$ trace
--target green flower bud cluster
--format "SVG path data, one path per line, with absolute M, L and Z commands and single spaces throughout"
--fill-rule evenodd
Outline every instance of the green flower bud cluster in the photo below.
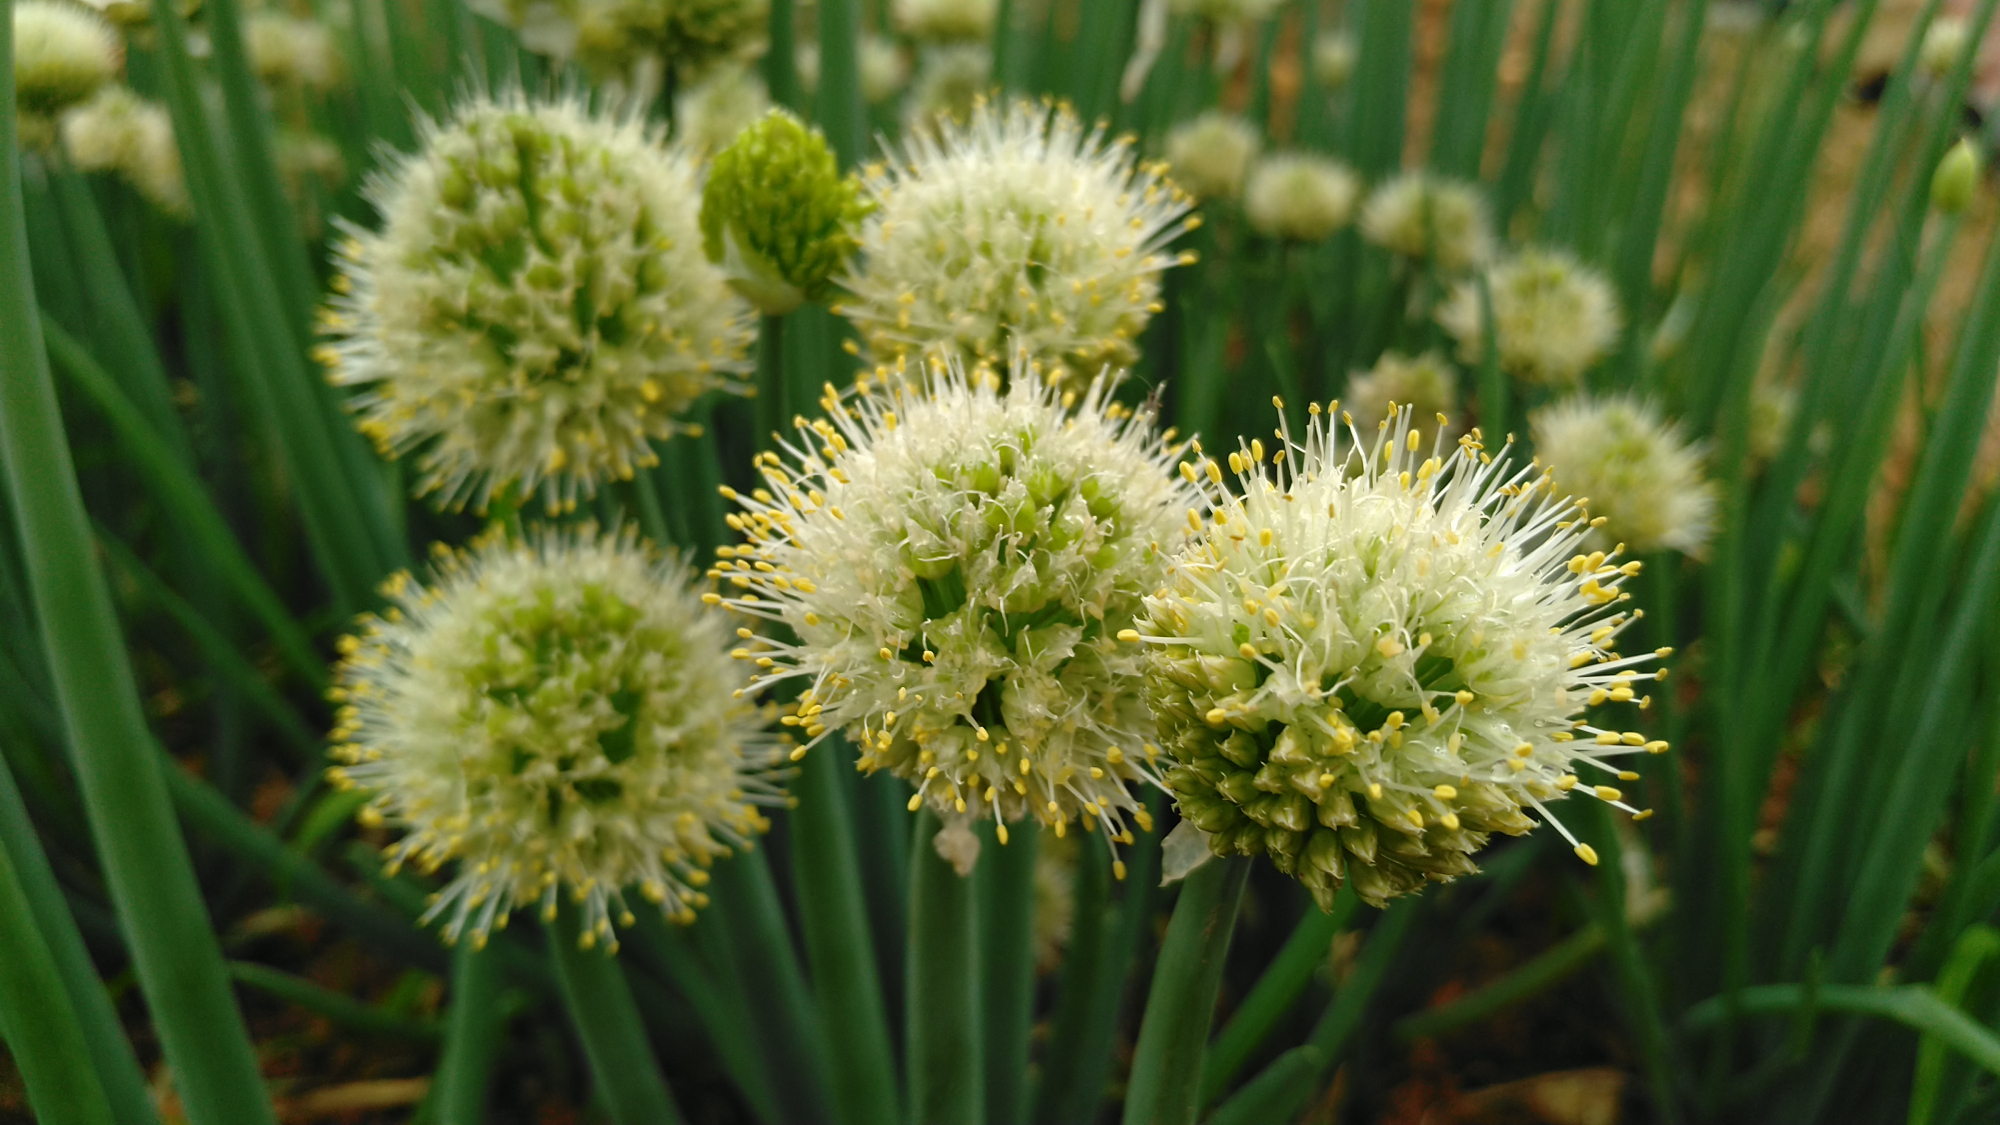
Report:
M 804 302 L 822 300 L 858 245 L 857 227 L 870 208 L 855 177 L 842 175 L 823 135 L 785 109 L 775 109 L 744 130 L 714 158 L 703 193 L 700 220 L 706 257 L 723 268 L 731 286 L 767 315 L 783 315 Z

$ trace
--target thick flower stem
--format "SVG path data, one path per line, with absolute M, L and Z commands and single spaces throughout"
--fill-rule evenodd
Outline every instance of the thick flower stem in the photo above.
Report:
M 942 823 L 927 804 L 920 811 L 912 844 L 906 1064 L 911 1119 L 924 1125 L 983 1125 L 985 1118 L 976 882 L 960 876 L 932 845 Z
M 827 1090 L 831 1085 L 825 1045 L 817 1033 L 814 999 L 799 968 L 774 879 L 761 851 L 748 851 L 714 867 L 711 910 L 723 925 L 741 972 L 752 1025 L 769 1062 L 774 1081 L 773 1097 L 783 1121 L 823 1121 L 829 1119 Z
M 92 1062 L 90 1050 L 48 945 L 35 925 L 35 914 L 5 848 L 0 848 L 0 1034 L 4 1034 L 28 1091 L 37 1120 L 52 1125 L 110 1125 L 113 1120 L 109 1103 Z
M 583 1045 L 597 1089 L 616 1122 L 678 1125 L 683 1119 L 666 1086 L 630 990 L 617 961 L 601 948 L 580 949 L 580 912 L 573 906 L 563 910 L 547 930 L 550 954 L 573 1025 Z
M 843 767 L 845 743 L 834 741 L 805 756 L 790 790 L 799 802 L 791 815 L 794 881 L 818 1001 L 817 1008 L 828 1055 L 832 1099 L 837 1120 L 852 1125 L 899 1121 L 893 1059 L 854 841 L 852 810 L 839 773 Z
M 979 873 L 982 898 L 981 938 L 982 942 L 986 1117 L 990 1125 L 1017 1125 L 1026 1119 L 1028 1049 L 1034 997 L 1034 875 L 1040 832 L 1031 820 L 1015 824 L 1007 844 L 997 846 L 990 831 L 981 833 L 987 843 Z
M 1157 961 L 1136 1048 L 1123 1119 L 1125 1125 L 1191 1125 L 1196 1120 L 1203 1058 L 1227 950 L 1251 866 L 1250 858 L 1236 857 L 1226 860 L 1210 860 L 1186 878 Z
M 437 1125 L 477 1125 L 486 1120 L 488 1092 L 495 1058 L 506 1027 L 499 1000 L 502 989 L 502 975 L 498 955 L 477 949 L 467 941 L 455 953 L 452 967 L 451 998 L 442 1053 L 430 1092 L 431 1120 Z

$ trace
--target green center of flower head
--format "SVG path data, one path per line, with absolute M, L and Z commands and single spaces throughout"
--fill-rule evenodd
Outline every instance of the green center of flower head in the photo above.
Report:
M 761 682 L 804 676 L 810 683 L 787 722 L 814 742 L 840 729 L 861 749 L 860 766 L 909 778 L 940 813 L 1038 819 L 1060 830 L 1071 818 L 1123 838 L 1125 814 L 1147 821 L 1127 782 L 1154 780 L 1147 766 L 1150 725 L 1137 695 L 1140 661 L 1116 640 L 1165 570 L 1162 544 L 1179 539 L 1177 514 L 1190 498 L 1164 471 L 1164 451 L 1146 423 L 1108 401 L 1102 384 L 1077 403 L 1018 373 L 1007 393 L 938 371 L 936 394 L 865 390 L 855 400 L 828 399 L 830 419 L 801 429 L 809 454 L 795 471 L 768 454 L 762 466 L 768 487 L 740 500 L 748 514 L 730 517 L 750 542 L 724 551 L 714 573 L 739 592 L 728 605 L 790 626 L 797 643 L 761 639 L 737 652 L 767 670 Z
M 1259 442 L 1228 458 L 1244 483 L 1241 497 L 1225 491 L 1215 462 L 1185 470 L 1214 484 L 1200 542 L 1182 556 L 1129 639 L 1149 645 L 1148 690 L 1162 742 L 1178 763 L 1165 776 L 1182 810 L 1218 853 L 1267 854 L 1327 906 L 1346 879 L 1371 904 L 1476 869 L 1471 858 L 1493 832 L 1518 834 L 1533 827 L 1526 808 L 1552 820 L 1543 804 L 1577 787 L 1576 762 L 1623 777 L 1606 759 L 1666 747 L 1638 735 L 1584 726 L 1575 718 L 1585 705 L 1636 701 L 1640 665 L 1656 654 L 1620 659 L 1611 645 L 1631 617 L 1618 611 L 1618 583 L 1637 568 L 1575 549 L 1589 523 L 1569 503 L 1537 498 L 1538 478 L 1481 455 L 1475 437 L 1453 455 L 1417 459 L 1406 408 L 1368 451 L 1339 452 L 1337 435 L 1321 428 L 1317 410 L 1298 462 L 1268 468 Z M 1620 791 L 1603 784 L 1584 790 L 1616 804 Z
M 749 335 L 743 309 L 699 252 L 693 172 L 680 155 L 664 148 L 636 121 L 591 117 L 578 103 L 532 104 L 517 95 L 507 101 L 475 103 L 428 135 L 423 152 L 405 161 L 372 190 L 386 223 L 381 234 L 359 234 L 343 248 L 341 296 L 324 320 L 334 342 L 322 353 L 337 382 L 372 385 L 358 400 L 363 428 L 389 456 L 423 445 L 426 491 L 439 491 L 445 503 L 483 502 L 501 485 L 542 491 L 552 507 L 569 506 L 603 477 L 625 478 L 656 459 L 647 441 L 676 433 L 675 416 L 741 366 Z
M 745 791 L 771 797 L 768 784 L 747 771 L 764 752 L 747 739 L 756 711 L 733 694 L 743 681 L 720 662 L 721 630 L 680 585 L 683 571 L 656 566 L 630 539 L 584 539 L 515 547 L 496 540 L 446 564 L 441 585 L 427 592 L 399 579 L 388 588 L 400 606 L 343 646 L 337 780 L 376 792 L 363 819 L 400 821 L 410 831 L 390 849 L 392 864 L 413 860 L 428 868 L 462 857 L 462 870 L 430 913 L 451 915 L 445 936 L 455 939 L 468 924 L 479 937 L 522 901 L 553 909 L 558 885 L 566 884 L 587 903 L 591 931 L 607 938 L 613 914 L 631 924 L 619 892 L 630 885 L 681 921 L 703 902 L 704 866 L 764 826 Z

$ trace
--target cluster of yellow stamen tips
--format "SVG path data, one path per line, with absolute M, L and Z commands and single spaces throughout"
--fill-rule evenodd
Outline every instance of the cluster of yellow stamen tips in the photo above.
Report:
M 1199 453 L 1180 468 L 1206 495 L 1186 516 L 1196 535 L 1126 640 L 1149 653 L 1147 686 L 1160 740 L 1175 762 L 1165 775 L 1184 816 L 1205 832 L 1216 853 L 1264 854 L 1305 884 L 1324 908 L 1345 880 L 1370 904 L 1475 870 L 1472 857 L 1494 831 L 1520 835 L 1534 826 L 1528 810 L 1555 824 L 1588 863 L 1597 858 L 1549 813 L 1548 803 L 1577 790 L 1631 811 L 1617 785 L 1638 777 L 1617 763 L 1625 755 L 1665 751 L 1665 743 L 1583 722 L 1584 709 L 1614 702 L 1647 706 L 1642 682 L 1666 673 L 1640 670 L 1666 651 L 1621 658 L 1613 641 L 1639 614 L 1623 610 L 1619 584 L 1640 566 L 1578 545 L 1593 523 L 1574 501 L 1556 498 L 1533 466 L 1515 469 L 1484 451 L 1478 433 L 1424 450 L 1406 407 L 1365 445 L 1350 423 L 1333 425 L 1338 403 L 1324 418 L 1315 403 L 1303 445 L 1280 429 L 1275 450 L 1253 440 L 1226 458 L 1241 494 L 1226 487 L 1223 466 Z
M 361 822 L 406 830 L 385 849 L 391 871 L 409 861 L 428 872 L 455 858 L 458 871 L 433 898 L 424 919 L 443 918 L 447 943 L 468 932 L 477 946 L 519 906 L 535 902 L 552 918 L 563 886 L 581 906 L 583 944 L 617 948 L 612 925 L 634 922 L 623 895 L 633 887 L 672 920 L 686 922 L 705 901 L 706 865 L 769 827 L 756 806 L 779 804 L 779 749 L 763 731 L 772 717 L 735 694 L 747 678 L 725 656 L 728 624 L 688 587 L 689 571 L 625 534 L 601 537 L 588 529 L 534 534 L 524 543 L 488 533 L 464 553 L 440 549 L 429 587 L 398 574 L 382 590 L 393 605 L 343 639 L 331 697 L 338 705 L 331 780 L 373 794 Z
M 807 684 L 783 722 L 804 736 L 795 758 L 839 730 L 857 747 L 862 770 L 886 769 L 918 786 L 911 808 L 927 800 L 946 819 L 992 816 L 1002 826 L 1029 816 L 1061 832 L 1072 819 L 1114 841 L 1129 841 L 1126 819 L 1150 828 L 1134 782 L 1158 784 L 1151 724 L 1140 694 L 1142 654 L 1117 639 L 1166 572 L 1166 556 L 1186 535 L 1179 515 L 1198 495 L 1171 474 L 1172 455 L 1147 412 L 1133 412 L 1111 400 L 1112 381 L 1099 379 L 1084 393 L 1056 391 L 1020 358 L 1006 392 L 993 378 L 937 369 L 926 392 L 906 383 L 863 384 L 849 397 L 826 391 L 823 420 L 798 420 L 798 443 L 758 461 L 766 486 L 747 496 L 723 490 L 745 510 L 729 519 L 747 542 L 724 550 L 713 572 L 726 594 L 713 599 L 789 630 L 792 640 L 743 631 L 738 656 L 759 668 L 756 688 L 797 677 Z

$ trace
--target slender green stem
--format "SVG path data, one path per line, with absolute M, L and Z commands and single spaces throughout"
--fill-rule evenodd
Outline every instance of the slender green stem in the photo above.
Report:
M 611 953 L 600 948 L 581 948 L 585 936 L 574 906 L 560 910 L 557 919 L 547 928 L 550 956 L 570 1016 L 591 1068 L 598 1092 L 616 1122 L 676 1125 L 684 1119 L 667 1088 L 623 972 Z
M 791 790 L 798 803 L 791 815 L 794 885 L 817 997 L 821 1033 L 827 1048 L 833 1105 L 838 1120 L 853 1125 L 899 1120 L 893 1058 L 854 842 L 852 810 L 840 777 L 846 744 L 835 739 L 803 757 Z
M 861 92 L 857 52 L 861 21 L 859 0 L 820 0 L 817 16 L 821 67 L 816 99 L 816 115 L 844 169 L 860 162 L 865 154 L 867 138 L 867 116 Z
M 1185 879 L 1157 961 L 1136 1048 L 1123 1119 L 1125 1125 L 1190 1125 L 1197 1118 L 1203 1058 L 1227 952 L 1252 861 L 1245 857 L 1234 857 L 1226 860 L 1212 859 Z
M 1206 1125 L 1263 1125 L 1270 1122 L 1289 1120 L 1296 1116 L 1298 1107 L 1310 1094 L 1324 1068 L 1325 1057 L 1319 1048 L 1307 1043 L 1282 1054 L 1207 1119 Z
M 1585 966 L 1606 947 L 1605 930 L 1595 923 L 1591 923 L 1502 976 L 1443 1005 L 1421 1011 L 1397 1021 L 1393 1028 L 1396 1038 L 1405 1041 L 1434 1036 L 1483 1020 L 1551 987 Z
M 1007 845 L 989 839 L 980 870 L 982 898 L 981 945 L 983 972 L 981 997 L 985 1014 L 984 1032 L 986 1119 L 994 1125 L 1011 1125 L 1026 1120 L 1028 1056 L 1034 997 L 1034 875 L 1041 832 L 1033 821 L 1022 821 L 1010 831 Z
M 0 1032 L 23 1078 L 36 1119 L 46 1125 L 110 1125 L 114 1120 L 87 1043 L 49 947 L 35 925 L 35 913 L 5 847 L 0 849 Z
M 497 956 L 468 942 L 455 951 L 452 968 L 450 1006 L 445 1027 L 443 1052 L 434 1075 L 428 1103 L 434 1125 L 482 1125 L 487 1119 L 487 1104 L 493 1066 L 506 1027 L 500 999 L 503 979 Z
M 1107 904 L 1109 874 L 1104 863 L 1086 856 L 1076 865 L 1071 929 L 1059 978 L 1056 1009 L 1034 1104 L 1036 1121 L 1094 1120 L 1101 1092 L 1089 1077 L 1086 1064 L 1094 1016 L 1103 990 L 1100 979 L 1115 971 L 1106 964 L 1109 923 Z
M 1208 1104 L 1221 1094 L 1253 1051 L 1263 1043 L 1276 1023 L 1293 1004 L 1317 970 L 1325 963 L 1334 937 L 1348 923 L 1359 903 L 1351 888 L 1343 886 L 1331 913 L 1309 908 L 1286 943 L 1206 1051 L 1202 1080 L 1202 1104 Z
M 762 851 L 750 851 L 715 866 L 709 910 L 719 916 L 733 950 L 751 1017 L 765 1055 L 772 1060 L 773 1097 L 784 1121 L 830 1121 L 828 1090 L 831 1084 L 825 1044 L 820 1037 L 813 998 L 800 969 L 774 881 Z
M 785 317 L 768 315 L 759 318 L 760 332 L 756 351 L 757 366 L 755 380 L 754 414 L 756 427 L 755 442 L 760 449 L 766 448 L 783 435 L 788 417 L 784 357 Z
M 110 597 L 97 561 L 44 351 L 23 226 L 13 85 L 0 82 L 0 449 L 49 669 L 108 890 L 124 924 L 140 983 L 191 1121 L 198 1125 L 258 1125 L 274 1120 L 257 1061 L 224 973 L 221 952 L 174 819 Z M 12 3 L 0 0 L 0 72 L 12 71 Z
M 362 1032 L 427 1042 L 439 1039 L 442 1031 L 435 1022 L 411 1018 L 368 1005 L 299 977 L 264 965 L 248 962 L 229 962 L 228 969 L 231 977 L 239 983 L 259 990 L 313 1012 L 339 1025 Z
M 912 847 L 905 1070 L 911 1119 L 924 1125 L 981 1125 L 985 1120 L 977 906 L 974 881 L 959 874 L 932 846 L 942 822 L 926 804 L 917 817 Z
M 4 759 L 0 759 L 0 851 L 6 854 L 25 893 L 36 928 L 47 943 L 116 1120 L 127 1125 L 158 1125 L 158 1118 L 145 1079 L 46 856 L 40 846 L 26 808 Z

